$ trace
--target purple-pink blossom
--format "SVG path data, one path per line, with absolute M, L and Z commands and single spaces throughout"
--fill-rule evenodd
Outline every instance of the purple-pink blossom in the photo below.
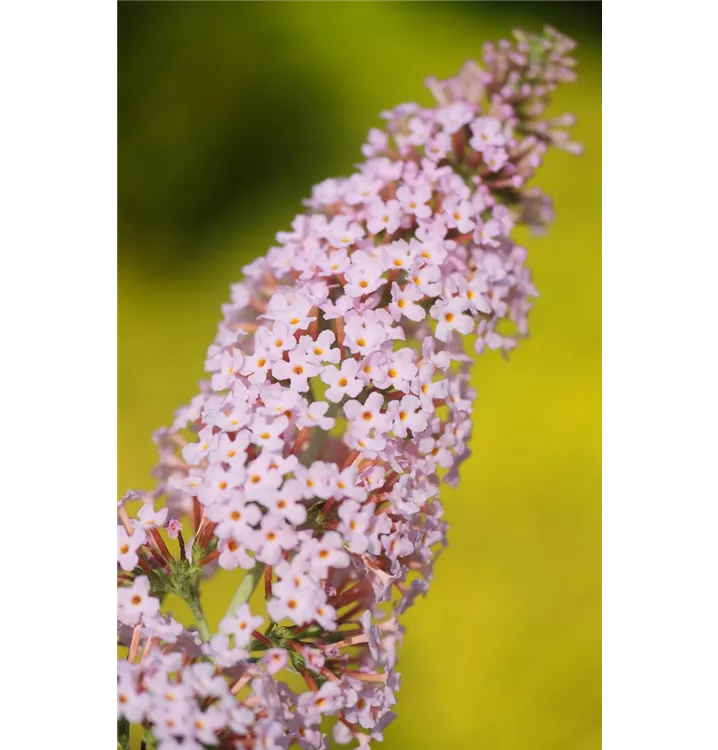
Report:
M 118 506 L 118 632 L 129 653 L 118 667 L 119 725 L 142 724 L 161 750 L 177 748 L 326 748 L 326 717 L 332 717 L 331 735 L 338 742 L 379 742 L 394 713 L 398 688 L 397 651 L 404 632 L 399 618 L 418 595 L 426 593 L 438 550 L 446 541 L 447 526 L 440 500 L 440 485 L 458 483 L 460 465 L 468 455 L 474 400 L 465 337 L 479 354 L 487 347 L 508 352 L 525 336 L 534 290 L 525 262 L 528 254 L 510 238 L 515 224 L 541 228 L 550 214 L 548 198 L 526 186 L 550 146 L 576 151 L 564 130 L 571 120 L 543 120 L 549 96 L 558 83 L 573 80 L 572 41 L 549 28 L 539 37 L 517 32 L 515 44 L 486 45 L 483 68 L 470 62 L 452 79 L 427 82 L 438 103 L 432 108 L 407 103 L 385 113 L 386 129 L 371 129 L 355 174 L 316 184 L 304 212 L 277 236 L 277 244 L 245 268 L 245 279 L 235 284 L 205 364 L 209 377 L 189 406 L 178 409 L 173 426 L 157 432 L 159 486 L 144 501 L 134 519 L 121 501 Z M 202 608 L 202 586 L 221 567 L 237 584 L 224 617 L 211 627 Z M 178 595 L 189 606 L 194 624 L 185 628 L 161 608 L 166 594 Z M 298 691 L 283 681 L 288 671 L 297 674 L 305 687 Z

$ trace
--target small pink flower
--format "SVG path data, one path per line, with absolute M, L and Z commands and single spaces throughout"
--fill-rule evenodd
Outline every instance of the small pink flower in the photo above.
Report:
M 245 545 L 241 543 L 233 537 L 228 538 L 219 542 L 218 547 L 220 554 L 218 558 L 218 563 L 220 567 L 226 570 L 233 570 L 239 567 L 246 569 L 251 568 L 255 563 L 254 559 L 248 553 Z
M 363 554 L 368 549 L 369 543 L 367 532 L 370 526 L 373 515 L 373 508 L 363 508 L 359 503 L 349 500 L 341 504 L 338 512 L 342 523 L 340 527 L 342 534 L 347 541 L 351 551 L 357 554 Z
M 301 503 L 304 493 L 302 486 L 296 479 L 290 479 L 285 481 L 281 489 L 276 490 L 273 496 L 268 503 L 268 509 L 269 513 L 280 517 L 297 526 L 303 524 L 307 516 L 306 507 Z
M 426 312 L 420 305 L 416 304 L 417 301 L 423 299 L 424 295 L 418 287 L 412 284 L 407 284 L 402 290 L 395 281 L 392 285 L 392 302 L 388 305 L 394 319 L 399 322 L 402 316 L 417 323 L 426 317 Z
M 221 698 L 227 694 L 227 682 L 222 677 L 216 674 L 216 671 L 210 663 L 204 662 L 200 662 L 188 666 L 184 674 L 184 680 L 188 685 L 192 689 L 200 696 Z
M 309 647 L 305 647 L 302 653 L 306 663 L 309 668 L 318 673 L 325 665 L 326 659 L 322 651 L 318 649 Z
M 496 239 L 502 235 L 502 228 L 498 221 L 491 219 L 477 225 L 474 235 L 474 239 L 477 244 L 483 245 L 487 245 L 491 247 L 497 247 L 499 243 Z
M 334 496 L 342 498 L 344 497 L 360 501 L 364 501 L 368 493 L 366 486 L 362 483 L 358 483 L 358 471 L 354 466 L 349 466 L 341 471 L 337 476 L 335 481 L 336 489 Z
M 283 519 L 275 515 L 266 515 L 262 520 L 260 527 L 254 534 L 253 549 L 255 553 L 256 559 L 269 565 L 276 565 L 282 558 L 282 551 L 294 548 L 296 541 L 296 534 L 292 526 Z
M 278 452 L 282 450 L 284 443 L 282 435 L 289 424 L 288 418 L 284 415 L 268 420 L 259 416 L 255 417 L 251 426 L 252 443 L 273 452 Z
M 126 625 L 133 626 L 144 618 L 152 618 L 159 610 L 159 600 L 150 595 L 149 579 L 145 576 L 137 576 L 131 586 L 118 589 L 118 619 Z
M 372 234 L 376 234 L 381 231 L 385 231 L 389 235 L 393 234 L 399 227 L 403 216 L 399 201 L 392 199 L 385 203 L 378 199 L 367 206 L 367 228 Z
M 211 384 L 214 389 L 218 391 L 231 387 L 235 380 L 244 362 L 244 357 L 242 353 L 236 349 L 230 352 L 226 351 L 216 357 L 210 366 L 214 369 L 216 366 L 216 372 L 212 375 Z
M 474 110 L 464 102 L 459 101 L 445 107 L 439 108 L 436 113 L 436 120 L 444 129 L 446 133 L 451 134 L 455 133 L 464 125 L 470 122 L 474 116 Z
M 322 430 L 327 431 L 331 430 L 335 424 L 336 420 L 332 417 L 327 416 L 330 406 L 327 402 L 321 401 L 314 401 L 299 413 L 297 419 L 297 426 L 301 429 L 305 427 L 318 427 Z
M 393 271 L 405 271 L 410 267 L 412 259 L 411 249 L 404 240 L 393 242 L 388 246 L 384 248 L 384 261 L 387 269 Z
M 205 711 L 196 711 L 190 723 L 199 748 L 205 745 L 217 745 L 217 734 L 227 725 L 227 711 L 219 706 L 209 706 Z M 187 737 L 182 745 L 183 749 L 187 743 Z
M 144 720 L 150 707 L 151 703 L 150 697 L 146 692 L 140 693 L 137 686 L 136 680 L 126 677 L 119 679 L 118 688 L 118 718 L 124 718 L 133 723 L 138 724 Z
M 122 569 L 127 571 L 131 571 L 138 565 L 138 556 L 137 551 L 146 539 L 145 533 L 139 529 L 135 529 L 132 534 L 128 534 L 122 526 L 117 526 L 118 557 L 118 561 Z
M 220 436 L 214 434 L 212 426 L 210 425 L 201 430 L 198 434 L 198 442 L 188 443 L 182 450 L 182 456 L 187 463 L 192 464 L 197 464 L 216 448 Z
M 343 705 L 343 694 L 341 688 L 334 682 L 327 681 L 321 687 L 317 693 L 304 693 L 300 698 L 298 707 L 300 711 L 304 711 L 309 719 L 317 722 L 322 714 L 332 714 Z
M 218 634 L 212 637 L 208 644 L 204 646 L 203 650 L 212 660 L 217 666 L 225 668 L 231 667 L 248 658 L 249 654 L 246 650 L 240 647 L 230 645 L 230 635 Z
M 451 138 L 449 134 L 445 132 L 439 132 L 428 140 L 425 146 L 425 152 L 427 157 L 433 161 L 437 162 L 445 158 L 451 149 Z
M 197 496 L 200 502 L 207 506 L 226 501 L 230 499 L 235 489 L 241 487 L 245 480 L 246 472 L 243 466 L 233 466 L 229 471 L 225 470 L 221 464 L 211 464 L 204 473 L 204 483 L 199 489 Z
M 333 346 L 336 340 L 334 332 L 326 330 L 321 332 L 315 340 L 309 336 L 302 336 L 299 341 L 299 347 L 307 361 L 315 365 L 320 365 L 325 362 L 329 362 L 334 364 L 338 364 L 340 360 L 340 354 L 339 349 Z
M 448 341 L 453 331 L 457 331 L 463 334 L 467 334 L 471 332 L 475 325 L 475 321 L 468 315 L 464 314 L 470 304 L 464 299 L 460 297 L 453 297 L 448 303 L 440 300 L 435 303 L 430 310 L 430 314 L 434 319 L 438 321 L 436 329 L 436 337 L 441 341 Z
M 310 574 L 322 578 L 326 576 L 329 568 L 343 568 L 349 564 L 349 558 L 342 548 L 341 537 L 335 532 L 331 531 L 324 534 L 321 540 L 313 538 L 303 543 L 298 553 L 299 558 L 305 560 Z
M 209 505 L 205 511 L 209 519 L 217 524 L 214 534 L 221 540 L 232 538 L 236 540 L 246 542 L 249 538 L 250 529 L 261 519 L 261 512 L 256 504 L 247 502 L 242 492 L 233 492 L 228 501 Z
M 352 423 L 352 429 L 358 433 L 369 433 L 373 428 L 382 432 L 387 431 L 390 427 L 391 423 L 391 419 L 381 411 L 384 404 L 384 400 L 381 394 L 375 392 L 369 395 L 363 404 L 355 400 L 348 401 L 344 406 L 344 412 L 347 417 Z
M 246 476 L 243 489 L 246 499 L 264 502 L 281 484 L 283 480 L 283 474 L 280 470 L 274 457 L 269 453 L 263 451 L 258 458 L 247 465 Z
M 350 205 L 366 204 L 374 200 L 377 194 L 383 185 L 382 181 L 363 174 L 356 174 L 349 178 L 346 191 L 344 195 L 344 200 Z M 362 235 L 358 235 L 357 239 L 361 237 Z
M 144 618 L 142 633 L 146 638 L 155 638 L 163 641 L 167 643 L 176 643 L 183 630 L 182 625 L 171 617 L 156 616 Z
M 307 361 L 306 356 L 299 350 L 295 350 L 290 353 L 288 361 L 280 360 L 273 365 L 272 369 L 272 373 L 275 378 L 279 380 L 289 380 L 291 388 L 297 392 L 302 393 L 309 390 L 309 386 L 308 379 L 318 374 L 321 370 L 320 366 L 311 362 Z
M 347 395 L 351 397 L 355 397 L 361 392 L 363 385 L 361 381 L 356 377 L 359 367 L 357 361 L 353 359 L 349 359 L 342 362 L 341 368 L 330 366 L 325 367 L 320 377 L 323 382 L 329 386 L 325 393 L 325 397 L 334 403 L 338 403 Z
M 313 619 L 314 603 L 317 594 L 316 589 L 310 587 L 292 590 L 278 586 L 274 586 L 273 592 L 275 596 L 267 604 L 267 612 L 274 621 L 279 622 L 285 619 L 289 619 L 297 625 L 301 625 Z
M 169 538 L 174 540 L 178 539 L 180 533 L 182 529 L 182 525 L 180 521 L 176 518 L 170 518 L 166 523 L 164 527 L 166 531 Z
M 169 510 L 165 508 L 156 511 L 151 503 L 145 503 L 139 511 L 137 515 L 137 524 L 138 528 L 143 529 L 161 528 L 165 523 Z
M 456 228 L 462 235 L 472 231 L 476 225 L 473 219 L 475 212 L 470 202 L 465 200 L 459 200 L 455 198 L 451 198 L 443 203 L 443 209 L 446 216 L 447 226 Z
M 426 219 L 432 215 L 432 209 L 425 204 L 432 198 L 432 191 L 430 187 L 426 185 L 419 185 L 412 189 L 407 186 L 403 186 L 398 189 L 396 195 L 403 210 L 407 213 L 415 215 L 418 218 L 422 218 Z
M 232 469 L 244 466 L 247 459 L 247 455 L 246 451 L 250 440 L 250 432 L 243 430 L 234 434 L 234 439 L 225 433 L 217 435 L 218 441 L 215 448 L 209 455 L 209 459 L 210 463 L 226 463 Z
M 364 232 L 358 222 L 349 222 L 345 216 L 337 216 L 331 221 L 327 227 L 325 235 L 331 246 L 338 248 L 342 247 L 346 247 L 354 244 L 363 237 Z
M 366 158 L 371 157 L 381 153 L 387 148 L 388 138 L 386 133 L 376 128 L 372 128 L 369 132 L 368 137 L 368 142 L 362 148 L 362 153 Z
M 411 283 L 419 289 L 423 296 L 432 297 L 437 297 L 441 289 L 439 282 L 441 278 L 441 272 L 438 266 L 434 265 L 424 265 L 423 267 L 413 268 L 410 272 L 409 276 Z
M 497 172 L 503 168 L 508 163 L 509 159 L 507 152 L 502 148 L 499 147 L 487 146 L 483 152 L 484 160 L 491 172 Z
M 470 127 L 472 132 L 472 136 L 469 142 L 472 148 L 479 152 L 483 153 L 488 149 L 494 147 L 501 147 L 507 144 L 507 140 L 503 132 L 503 127 L 501 122 L 497 119 L 493 117 L 481 117 L 472 121 Z
M 285 352 L 293 350 L 297 346 L 297 342 L 289 325 L 281 323 L 277 323 L 270 329 L 259 329 L 257 337 L 257 341 L 272 362 L 275 362 L 283 358 Z
M 267 372 L 272 363 L 271 355 L 269 351 L 264 349 L 257 348 L 252 356 L 246 357 L 242 366 L 241 373 L 248 376 L 250 383 L 258 384 L 264 382 L 266 379 Z
M 226 617 L 220 622 L 219 627 L 220 632 L 226 635 L 234 636 L 234 641 L 235 645 L 241 648 L 245 647 L 249 642 L 252 636 L 252 631 L 258 628 L 263 623 L 263 617 L 259 616 L 252 616 L 249 605 L 245 603 L 238 607 L 233 615 Z
M 427 427 L 428 421 L 427 415 L 423 410 L 421 400 L 413 395 L 407 395 L 402 398 L 400 402 L 393 401 L 387 414 L 393 419 L 392 430 L 397 437 L 406 437 L 408 429 L 415 434 L 421 433 Z M 433 403 L 431 409 L 433 412 Z
M 288 662 L 288 654 L 286 650 L 281 648 L 271 648 L 263 655 L 262 660 L 266 666 L 268 674 L 273 675 L 285 668 Z
M 325 275 L 334 275 L 344 273 L 350 265 L 350 258 L 345 248 L 337 249 L 328 248 L 326 254 L 322 256 L 316 261 L 317 269 Z
M 360 297 L 374 292 L 382 283 L 382 274 L 384 270 L 378 260 L 367 254 L 360 252 L 356 252 L 352 257 L 352 263 L 345 273 L 347 283 L 344 289 L 345 294 L 351 297 Z
M 373 309 L 361 315 L 352 311 L 345 316 L 345 343 L 352 354 L 358 354 L 365 356 L 377 350 L 388 338 L 386 327 Z

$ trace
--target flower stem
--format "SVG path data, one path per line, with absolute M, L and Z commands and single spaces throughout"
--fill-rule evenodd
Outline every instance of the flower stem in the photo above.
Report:
M 123 719 L 118 720 L 117 729 L 117 733 L 118 737 L 117 742 L 118 750 L 129 750 L 130 746 L 130 734 L 129 723 L 127 719 L 123 718 Z
M 242 604 L 247 603 L 253 592 L 261 579 L 265 567 L 265 563 L 257 562 L 246 574 L 236 591 L 229 605 L 225 616 L 229 617 L 233 616 L 237 608 Z
M 196 596 L 187 598 L 186 600 L 196 621 L 198 629 L 203 641 L 208 641 L 210 638 L 210 630 L 207 622 L 198 596 Z

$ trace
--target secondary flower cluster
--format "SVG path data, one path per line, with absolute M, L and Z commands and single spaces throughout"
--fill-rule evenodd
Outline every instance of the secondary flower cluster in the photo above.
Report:
M 144 725 L 144 744 L 162 749 L 327 747 L 326 716 L 334 717 L 333 738 L 366 746 L 390 723 L 397 688 L 396 647 L 403 634 L 397 618 L 428 586 L 438 547 L 445 543 L 446 528 L 438 495 L 441 482 L 457 483 L 459 465 L 468 456 L 473 394 L 468 382 L 472 357 L 465 347 L 469 335 L 478 354 L 486 348 L 509 351 L 526 332 L 530 299 L 536 294 L 525 265 L 526 251 L 508 239 L 515 222 L 541 229 L 550 217 L 550 201 L 526 185 L 550 144 L 574 150 L 563 129 L 570 119 L 542 120 L 548 96 L 558 82 L 572 79 L 571 41 L 549 28 L 541 38 L 517 33 L 516 44 L 486 45 L 483 68 L 469 62 L 455 79 L 428 82 L 438 104 L 431 109 L 408 103 L 384 113 L 386 130 L 372 129 L 362 150 L 366 159 L 351 177 L 320 182 L 290 231 L 277 234 L 278 245 L 245 268 L 245 281 L 235 284 L 205 366 L 211 377 L 170 428 L 155 434 L 160 453 L 158 490 L 150 494 L 131 493 L 118 503 L 118 617 L 121 642 L 129 648 L 119 667 L 119 744 L 129 746 L 129 723 Z M 205 622 L 199 583 L 217 568 L 247 570 L 216 632 Z M 187 629 L 160 609 L 166 594 L 176 594 L 189 604 L 197 625 Z M 265 604 L 248 606 L 251 594 L 262 582 Z M 141 510 L 132 518 L 124 503 L 140 499 Z

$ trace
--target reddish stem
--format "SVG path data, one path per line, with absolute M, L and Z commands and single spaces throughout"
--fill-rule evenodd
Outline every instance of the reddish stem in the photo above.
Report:
M 168 567 L 167 562 L 159 553 L 153 546 L 148 546 L 144 548 L 147 549 L 159 566 L 166 569 Z M 148 565 L 146 572 L 150 573 L 149 572 L 149 567 Z M 140 558 L 140 564 L 142 561 Z
M 355 615 L 364 610 L 365 608 L 363 604 L 358 604 L 352 608 L 342 615 L 340 616 L 339 621 L 341 622 L 345 622 L 351 619 Z
M 196 497 L 194 497 L 192 511 L 193 525 L 196 533 L 198 532 L 201 523 L 202 515 L 202 510 L 201 505 Z
M 341 680 L 332 672 L 326 667 L 322 667 L 321 674 L 327 679 L 332 682 L 341 682 Z
M 290 452 L 291 455 L 296 455 L 302 446 L 306 441 L 310 433 L 310 427 L 304 427 L 300 432 Z
M 344 319 L 340 317 L 335 319 L 336 335 L 337 343 L 340 350 L 340 353 L 344 345 Z
M 161 554 L 165 557 L 166 561 L 170 561 L 173 557 L 166 545 L 158 529 L 154 527 L 150 532 L 158 547 Z
M 264 635 L 256 630 L 252 630 L 252 636 L 256 639 L 268 646 L 272 646 L 272 641 Z
M 347 468 L 352 465 L 360 454 L 359 450 L 351 450 L 347 456 L 341 468 L 343 469 Z
M 317 692 L 318 688 L 315 681 L 307 671 L 303 669 L 300 669 L 299 672 L 304 679 L 308 686 L 312 691 Z
M 210 553 L 205 556 L 200 562 L 200 566 L 204 566 L 208 564 L 217 558 L 221 554 L 220 550 L 216 549 Z
M 361 583 L 357 583 L 337 596 L 335 600 L 332 604 L 336 610 L 337 609 L 351 602 L 355 597 L 360 594 Z
M 272 566 L 266 566 L 264 573 L 265 597 L 267 599 L 272 598 Z

